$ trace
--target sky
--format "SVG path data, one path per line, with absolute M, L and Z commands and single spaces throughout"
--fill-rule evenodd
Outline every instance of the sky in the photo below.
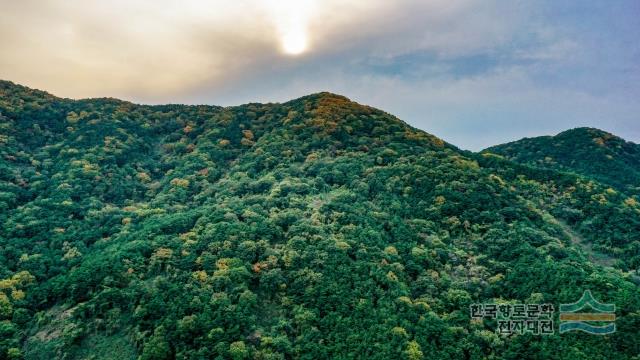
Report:
M 578 126 L 597 127 L 640 144 L 640 1 L 636 0 L 499 0 L 153 0 L 0 0 L 0 78 L 70 98 L 113 97 L 145 104 L 177 103 L 231 106 L 251 102 L 282 102 L 315 92 L 330 91 L 390 112 L 408 123 L 465 149 L 476 150 L 525 137 L 554 134 Z

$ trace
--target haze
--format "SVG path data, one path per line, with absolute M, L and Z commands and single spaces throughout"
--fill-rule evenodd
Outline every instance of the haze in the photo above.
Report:
M 110 96 L 143 103 L 176 103 L 230 105 L 252 102 L 284 101 L 317 91 L 331 91 L 390 112 L 411 124 L 463 148 L 475 150 L 522 137 L 556 133 L 571 127 L 590 126 L 606 130 L 636 142 L 640 142 L 640 60 L 640 1 L 480 1 L 462 0 L 400 1 L 364 0 L 244 0 L 240 1 L 168 0 L 144 1 L 0 0 L 0 43 L 0 77 L 61 96 L 78 98 Z

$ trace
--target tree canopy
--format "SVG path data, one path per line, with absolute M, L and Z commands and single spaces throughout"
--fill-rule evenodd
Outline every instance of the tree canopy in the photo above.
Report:
M 168 105 L 147 107 L 113 99 L 68 100 L 6 82 L 0 84 L 0 359 L 320 359 L 324 358 L 489 359 L 636 359 L 640 351 L 640 291 L 635 281 L 640 262 L 640 206 L 637 194 L 588 174 L 515 163 L 498 154 L 465 152 L 386 113 L 325 92 L 278 104 L 251 104 L 234 107 Z M 572 303 L 588 288 L 601 301 L 616 304 L 617 332 L 604 337 L 581 334 L 499 336 L 492 321 L 474 321 L 468 314 L 472 303 Z

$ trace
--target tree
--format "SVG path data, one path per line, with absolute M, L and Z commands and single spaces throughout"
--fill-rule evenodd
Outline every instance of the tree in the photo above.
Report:
M 170 347 L 165 337 L 166 335 L 165 327 L 161 326 L 155 329 L 154 333 L 147 342 L 145 342 L 142 354 L 140 360 L 166 360 L 171 358 L 171 352 Z
M 405 355 L 408 360 L 419 360 L 423 359 L 423 353 L 419 344 L 414 340 L 407 343 L 407 346 L 405 351 L 404 352 Z
M 238 341 L 231 343 L 229 347 L 229 355 L 235 360 L 242 360 L 247 358 L 248 356 L 248 351 L 246 346 L 244 342 L 242 341 Z

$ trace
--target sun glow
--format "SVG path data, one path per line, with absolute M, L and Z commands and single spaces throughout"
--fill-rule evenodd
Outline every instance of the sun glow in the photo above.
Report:
M 309 23 L 316 4 L 316 0 L 267 0 L 268 10 L 275 25 L 281 48 L 283 52 L 289 55 L 298 55 L 303 53 L 308 50 L 309 44 Z
M 292 55 L 297 55 L 303 53 L 307 48 L 307 36 L 304 32 L 300 31 L 295 31 L 284 35 L 281 40 L 282 42 L 282 47 L 285 53 Z

